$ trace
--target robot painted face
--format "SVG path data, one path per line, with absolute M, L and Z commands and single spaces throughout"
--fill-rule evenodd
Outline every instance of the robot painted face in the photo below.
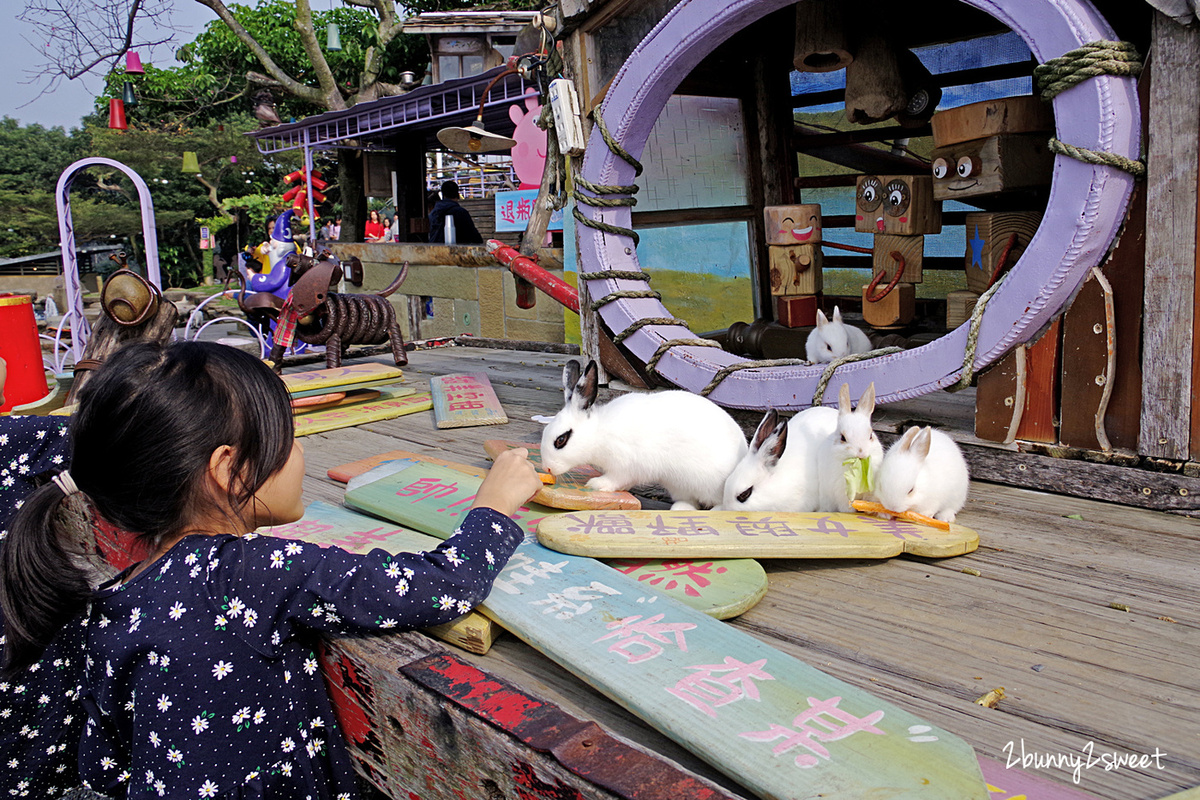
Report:
M 864 175 L 857 180 L 855 231 L 879 234 L 914 235 L 937 233 L 941 231 L 941 203 L 934 200 L 932 176 L 884 176 Z

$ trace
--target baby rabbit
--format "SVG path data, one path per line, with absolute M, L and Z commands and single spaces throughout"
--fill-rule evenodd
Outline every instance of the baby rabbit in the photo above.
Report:
M 809 362 L 830 362 L 850 354 L 870 351 L 872 347 L 867 335 L 859 328 L 844 323 L 840 314 L 840 309 L 835 305 L 832 322 L 821 311 L 817 311 L 816 327 L 809 335 L 806 341 L 806 357 Z
M 817 509 L 819 492 L 816 469 L 816 452 L 818 444 L 836 428 L 838 413 L 830 408 L 814 407 L 795 415 L 790 421 L 782 419 L 774 408 L 768 411 L 758 426 L 747 453 L 726 479 L 720 510 L 744 511 L 812 512 Z
M 821 442 L 817 451 L 817 469 L 819 480 L 819 511 L 851 512 L 850 501 L 857 499 L 871 499 L 861 494 L 851 497 L 847 493 L 844 462 L 850 459 L 869 458 L 869 481 L 872 486 L 883 457 L 883 448 L 872 428 L 871 417 L 875 403 L 875 388 L 872 382 L 860 398 L 857 408 L 852 411 L 848 384 L 842 384 L 839 393 L 839 405 L 836 429 Z
M 579 362 L 572 360 L 564 367 L 563 378 L 565 405 L 545 427 L 541 443 L 541 463 L 556 476 L 578 465 L 589 464 L 605 473 L 590 480 L 587 486 L 604 491 L 624 490 L 638 484 L 660 484 L 670 493 L 674 509 L 710 508 L 720 502 L 725 478 L 748 450 L 744 434 L 730 415 L 712 401 L 686 391 L 626 394 L 600 406 L 594 406 L 598 390 L 596 364 L 591 361 L 581 375 Z
M 875 496 L 885 508 L 894 511 L 911 511 L 951 523 L 966 502 L 969 483 L 968 467 L 960 450 L 950 437 L 929 427 L 911 427 L 889 449 L 880 466 L 875 485 Z

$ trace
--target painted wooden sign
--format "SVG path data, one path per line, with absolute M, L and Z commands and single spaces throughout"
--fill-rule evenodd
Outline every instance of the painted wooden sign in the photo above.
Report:
M 404 552 L 424 552 L 435 548 L 441 543 L 439 539 L 356 513 L 345 508 L 317 501 L 307 506 L 301 520 L 285 525 L 260 528 L 257 533 L 281 538 L 301 540 L 322 547 L 337 546 L 350 552 L 363 554 L 378 548 L 394 554 Z M 498 632 L 493 622 L 476 611 L 472 611 L 456 620 L 425 629 L 427 633 L 474 653 L 485 654 L 490 648 Z
M 378 398 L 329 409 L 320 409 L 295 416 L 295 436 L 302 436 L 393 418 L 431 409 L 433 403 L 428 392 L 411 392 L 407 389 L 400 389 L 395 392 L 383 390 Z
M 980 756 L 979 761 L 982 773 L 987 783 L 992 800 L 1096 800 L 1095 796 L 1073 787 L 1051 781 L 1010 766 L 1005 762 L 998 761 Z M 1006 760 L 1010 760 L 1006 752 Z
M 508 419 L 486 375 L 476 374 L 455 374 L 431 377 L 430 383 L 436 425 L 439 429 L 506 424 Z
M 620 509 L 637 510 L 641 508 L 640 500 L 627 491 L 601 491 L 587 487 L 587 482 L 600 474 L 594 467 L 580 465 L 556 477 L 554 484 L 545 486 L 533 497 L 534 501 L 552 508 L 572 510 L 589 509 Z M 485 440 L 483 446 L 489 457 L 494 459 L 501 453 L 509 449 L 524 447 L 529 450 L 529 458 L 541 471 L 540 445 L 536 443 L 522 443 L 506 440 Z
M 424 463 L 374 482 L 348 491 L 345 500 L 348 505 L 444 539 L 451 534 L 461 518 L 469 509 L 481 477 L 454 468 Z M 762 566 L 752 559 L 707 559 L 689 560 L 671 558 L 663 561 L 625 559 L 611 566 L 655 590 L 717 619 L 732 618 L 753 607 L 767 592 L 767 578 Z M 540 520 L 559 513 L 531 502 L 512 517 L 525 530 L 527 543 L 534 543 L 536 526 Z
M 363 389 L 346 392 L 339 392 L 302 398 L 297 398 L 292 401 L 293 412 L 296 414 L 311 413 L 316 410 L 325 409 L 377 399 L 383 393 L 379 390 Z M 417 390 L 411 387 L 397 387 L 388 387 L 393 398 L 415 394 Z
M 680 558 L 710 557 L 793 558 L 889 558 L 905 553 L 928 557 L 956 556 L 976 550 L 979 538 L 973 530 L 954 524 L 948 532 L 920 524 L 849 513 L 791 513 L 707 511 L 600 511 L 562 514 L 542 520 L 538 527 L 538 541 L 559 552 L 595 557 Z
M 362 363 L 333 369 L 327 369 L 288 374 L 281 376 L 292 397 L 304 397 L 329 393 L 333 391 L 346 391 L 400 382 L 403 377 L 403 372 L 394 366 L 372 363 Z
M 965 742 L 906 711 L 818 671 L 739 630 L 653 592 L 643 583 L 602 567 L 592 559 L 560 554 L 527 540 L 505 566 L 481 609 L 528 643 L 693 752 L 761 796 L 773 798 L 900 798 L 988 800 L 989 794 L 973 751 Z M 445 529 L 449 510 L 466 507 L 480 484 L 475 478 L 420 465 L 347 493 L 347 501 L 411 527 Z

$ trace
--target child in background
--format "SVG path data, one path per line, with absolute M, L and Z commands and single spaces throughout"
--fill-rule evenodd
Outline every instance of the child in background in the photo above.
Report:
M 218 796 L 352 798 L 356 793 L 352 767 L 317 666 L 319 634 L 378 633 L 451 621 L 482 600 L 523 535 L 509 516 L 541 486 L 523 452 L 498 459 L 456 535 L 428 553 L 391 555 L 379 549 L 365 555 L 243 533 L 300 519 L 303 452 L 295 439 L 289 397 L 281 381 L 257 358 L 221 345 L 193 342 L 171 345 L 133 344 L 117 352 L 85 387 L 72 423 L 72 468 L 32 493 L 12 523 L 0 559 L 0 602 L 9 625 L 4 670 L 19 676 L 64 628 L 82 628 L 87 661 L 80 694 L 88 716 L 79 759 L 81 777 L 92 789 L 114 795 L 203 798 Z M 107 520 L 140 536 L 152 556 L 93 591 L 63 546 L 51 520 L 63 497 L 83 491 Z

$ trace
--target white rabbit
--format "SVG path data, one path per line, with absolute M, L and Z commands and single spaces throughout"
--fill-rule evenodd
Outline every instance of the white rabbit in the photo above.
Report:
M 581 375 L 579 363 L 571 360 L 564 369 L 563 378 L 565 405 L 545 427 L 541 442 L 541 461 L 556 476 L 578 465 L 590 464 L 604 473 L 588 481 L 588 487 L 604 491 L 624 490 L 639 484 L 663 485 L 674 502 L 672 509 L 710 508 L 720 502 L 725 479 L 748 449 L 741 427 L 724 409 L 704 397 L 683 391 L 626 394 L 598 407 L 594 405 L 598 391 L 596 363 L 590 362 Z
M 814 407 L 797 414 L 789 421 L 781 418 L 774 408 L 768 411 L 755 432 L 749 450 L 725 481 L 721 510 L 746 511 L 809 512 L 817 510 L 819 494 L 816 466 L 817 446 L 836 429 L 838 414 L 833 408 Z
M 951 523 L 966 502 L 969 484 L 968 466 L 960 450 L 950 437 L 929 427 L 911 427 L 889 449 L 882 462 L 875 483 L 875 496 L 888 509 L 894 511 L 911 511 Z
M 848 498 L 844 462 L 850 459 L 869 458 L 869 481 L 872 486 L 883 457 L 883 448 L 873 430 L 871 419 L 875 404 L 875 388 L 872 382 L 860 399 L 856 408 L 852 410 L 848 384 L 841 384 L 836 430 L 821 442 L 817 451 L 817 466 L 820 490 L 818 510 L 848 512 L 852 510 L 850 502 L 856 499 L 870 499 L 861 495 Z
M 809 335 L 806 341 L 806 357 L 809 362 L 830 362 L 850 354 L 870 351 L 872 346 L 868 337 L 860 328 L 843 323 L 839 308 L 835 305 L 832 321 L 827 318 L 822 311 L 817 310 L 816 327 Z

